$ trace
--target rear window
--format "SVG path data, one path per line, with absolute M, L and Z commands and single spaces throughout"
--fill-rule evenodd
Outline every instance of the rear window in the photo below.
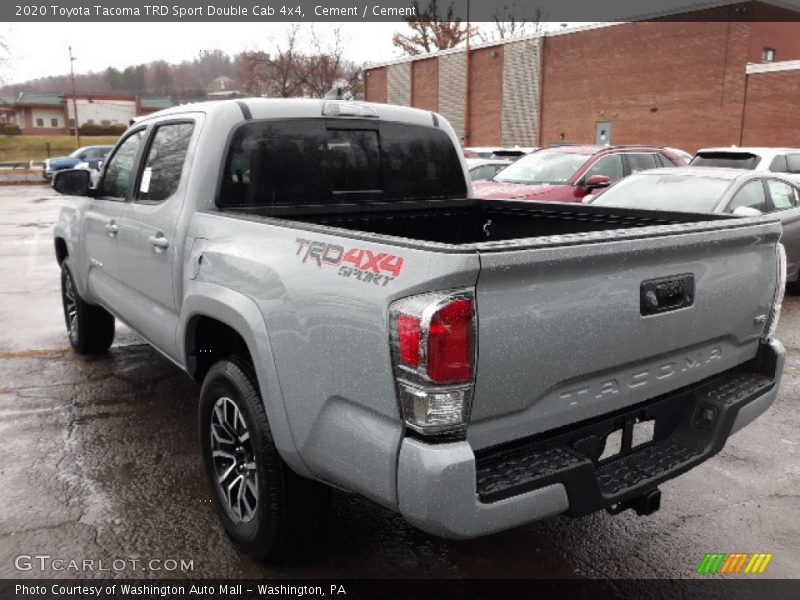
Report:
M 449 137 L 439 129 L 403 124 L 353 120 L 291 119 L 279 121 L 251 121 L 238 128 L 232 138 L 226 159 L 218 203 L 222 207 L 240 207 L 349 204 L 353 203 L 431 199 L 462 198 L 466 196 L 466 184 L 459 157 Z
M 758 156 L 750 153 L 740 152 L 703 152 L 697 154 L 692 160 L 690 164 L 692 166 L 735 168 L 753 170 L 758 164 L 759 160 Z

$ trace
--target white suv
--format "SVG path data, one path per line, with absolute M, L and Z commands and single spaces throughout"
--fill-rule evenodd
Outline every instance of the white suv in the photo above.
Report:
M 800 149 L 794 148 L 744 147 L 735 147 L 706 148 L 698 150 L 691 162 L 690 166 L 717 167 L 724 167 L 800 175 Z

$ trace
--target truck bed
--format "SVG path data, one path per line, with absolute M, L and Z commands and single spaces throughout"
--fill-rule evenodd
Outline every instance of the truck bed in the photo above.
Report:
M 470 199 L 458 201 L 427 201 L 423 204 L 417 203 L 361 206 L 356 210 L 338 206 L 335 212 L 313 207 L 292 207 L 291 213 L 278 210 L 274 207 L 260 207 L 228 209 L 223 212 L 265 217 L 272 217 L 326 227 L 459 246 L 482 243 L 652 226 L 702 222 L 730 218 L 723 215 L 679 213 L 596 207 L 584 204 L 508 201 Z

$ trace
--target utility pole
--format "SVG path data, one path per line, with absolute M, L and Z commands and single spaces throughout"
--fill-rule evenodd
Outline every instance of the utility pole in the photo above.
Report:
M 76 87 L 74 73 L 74 61 L 77 59 L 72 54 L 71 46 L 69 46 L 70 72 L 72 87 L 73 110 L 74 114 L 74 124 L 76 145 L 76 149 L 80 147 L 80 137 L 78 129 L 79 125 L 77 108 Z

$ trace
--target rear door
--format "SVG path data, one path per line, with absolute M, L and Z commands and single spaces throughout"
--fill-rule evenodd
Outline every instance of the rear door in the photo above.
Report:
M 161 349 L 174 356 L 176 351 L 175 332 L 177 321 L 177 308 L 173 272 L 175 262 L 182 259 L 181 248 L 177 246 L 176 231 L 178 219 L 183 203 L 183 183 L 186 178 L 186 160 L 196 126 L 195 118 L 164 121 L 152 125 L 131 200 L 122 210 L 119 239 L 120 279 L 131 301 L 125 306 L 124 320 Z
M 653 153 L 625 153 L 624 155 L 627 166 L 627 174 L 631 174 L 653 169 L 661 165 L 656 163 L 656 155 Z
M 480 253 L 481 269 L 476 288 L 478 323 L 478 361 L 475 393 L 468 436 L 475 449 L 543 432 L 627 407 L 724 371 L 755 356 L 774 293 L 776 261 L 775 245 L 781 229 L 777 221 L 749 224 L 734 218 L 723 223 L 665 226 L 621 240 L 621 230 L 592 233 L 568 245 L 543 239 L 533 248 Z M 654 314 L 641 298 L 654 283 L 681 290 L 675 307 Z

